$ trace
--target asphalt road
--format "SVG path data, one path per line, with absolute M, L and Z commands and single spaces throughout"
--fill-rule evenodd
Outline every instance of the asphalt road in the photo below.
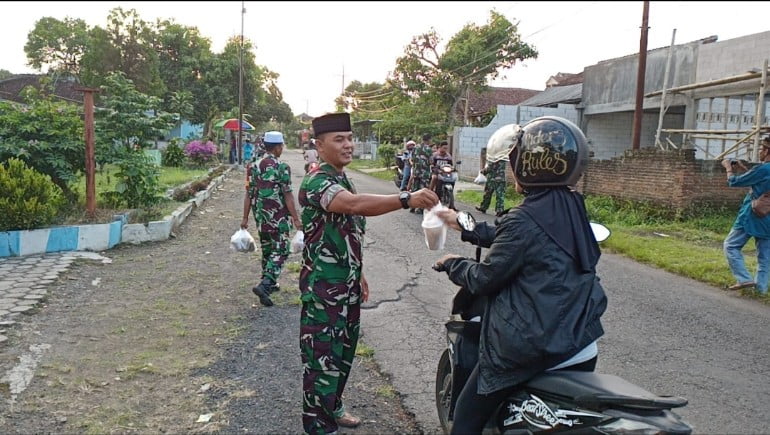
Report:
M 677 411 L 700 433 L 770 433 L 770 367 L 770 307 L 759 302 L 740 298 L 723 290 L 637 263 L 620 256 L 604 253 L 599 264 L 599 272 L 609 299 L 608 309 L 603 318 L 606 334 L 599 342 L 599 360 L 597 371 L 620 376 L 656 394 L 684 396 L 690 405 Z M 445 252 L 473 256 L 474 247 L 459 241 L 459 233 L 449 233 L 444 251 L 427 250 L 420 225 L 422 217 L 400 210 L 386 215 L 368 218 L 364 262 L 364 270 L 371 287 L 370 299 L 362 315 L 363 340 L 375 349 L 375 358 L 385 373 L 389 374 L 396 390 L 403 395 L 405 403 L 425 432 L 431 433 L 440 431 L 434 401 L 435 368 L 445 344 L 443 324 L 449 312 L 451 298 L 456 290 L 444 273 L 435 273 L 429 266 Z M 360 193 L 397 193 L 395 185 L 355 171 L 348 171 Z M 302 175 L 301 154 L 288 150 L 283 158 L 291 163 L 296 177 Z M 478 220 L 493 220 L 493 216 L 482 216 L 471 205 L 458 204 L 458 209 L 472 211 Z

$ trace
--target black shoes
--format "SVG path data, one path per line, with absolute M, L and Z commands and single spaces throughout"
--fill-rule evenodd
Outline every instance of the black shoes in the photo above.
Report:
M 269 307 L 274 305 L 274 304 L 268 295 L 273 292 L 278 290 L 273 290 L 274 284 L 268 279 L 263 279 L 261 283 L 253 288 L 252 291 L 255 295 L 259 297 L 260 303 L 264 306 Z
M 475 206 L 475 209 L 482 213 L 486 214 L 486 209 L 480 208 L 482 207 L 477 206 L 476 208 Z

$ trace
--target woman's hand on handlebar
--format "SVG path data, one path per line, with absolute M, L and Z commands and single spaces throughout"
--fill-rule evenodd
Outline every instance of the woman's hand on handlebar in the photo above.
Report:
M 444 266 L 444 262 L 450 259 L 455 258 L 462 258 L 461 256 L 454 254 L 448 254 L 435 261 L 437 262 L 433 265 L 433 269 L 437 271 L 442 271 L 446 270 Z
M 450 227 L 458 231 L 461 231 L 461 227 L 457 221 L 457 217 L 458 215 L 456 211 L 451 209 L 439 211 L 435 213 L 442 221 Z

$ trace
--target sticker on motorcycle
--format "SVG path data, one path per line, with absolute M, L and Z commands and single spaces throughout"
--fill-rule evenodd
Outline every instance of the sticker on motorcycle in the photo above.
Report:
M 553 409 L 541 399 L 534 395 L 530 395 L 530 398 L 522 401 L 520 405 L 513 403 L 508 403 L 508 411 L 510 416 L 503 421 L 503 426 L 506 427 L 520 423 L 524 421 L 529 424 L 540 429 L 552 429 L 561 425 L 571 427 L 588 423 L 583 418 L 603 418 L 604 416 L 600 414 L 570 410 L 557 409 Z

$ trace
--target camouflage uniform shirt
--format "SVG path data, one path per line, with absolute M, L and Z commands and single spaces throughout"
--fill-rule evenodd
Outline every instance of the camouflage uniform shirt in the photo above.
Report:
M 433 154 L 431 147 L 426 145 L 421 144 L 421 145 L 416 146 L 412 154 L 412 172 L 414 177 L 422 181 L 421 187 L 426 187 L 431 178 L 431 161 Z
M 248 167 L 247 186 L 253 212 L 258 225 L 258 231 L 264 233 L 288 233 L 291 228 L 290 216 L 283 193 L 292 191 L 290 167 L 285 163 L 279 161 L 272 153 L 266 153 L 263 158 Z
M 360 288 L 359 284 L 362 270 L 362 243 L 365 230 L 365 218 L 361 216 L 335 213 L 326 210 L 336 194 L 345 189 L 355 194 L 355 188 L 344 172 L 340 173 L 332 166 L 322 161 L 319 168 L 305 176 L 299 191 L 299 204 L 303 207 L 301 218 L 305 236 L 304 263 L 300 273 L 300 289 L 302 293 L 301 299 L 305 302 L 315 301 L 334 306 L 340 303 L 359 303 L 360 294 L 349 294 L 351 288 Z

